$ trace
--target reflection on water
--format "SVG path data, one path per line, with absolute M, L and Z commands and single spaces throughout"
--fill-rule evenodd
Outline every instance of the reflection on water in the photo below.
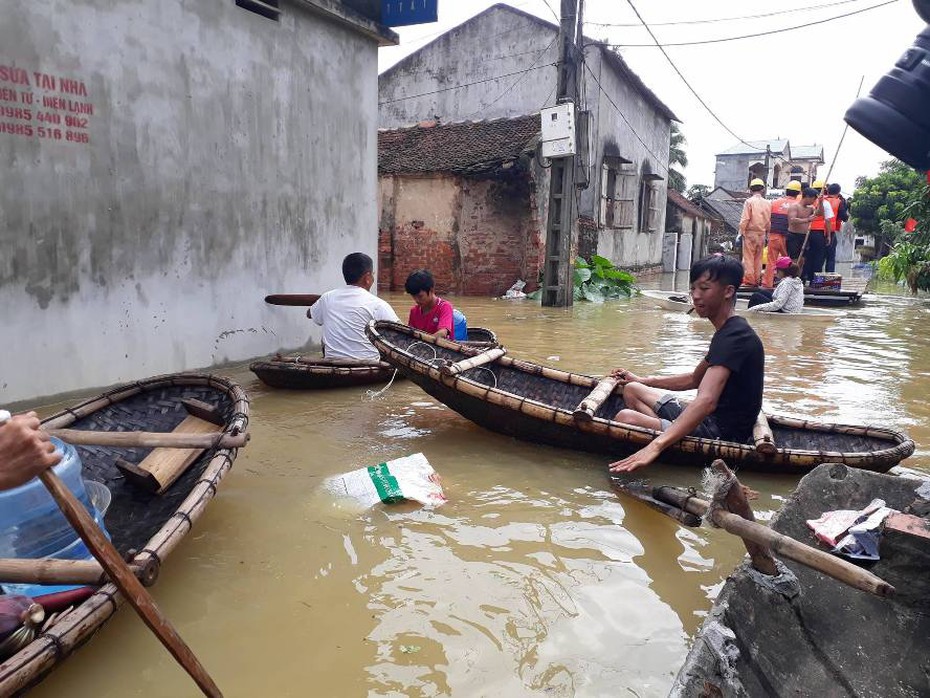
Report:
M 240 367 L 232 372 L 253 395 L 253 438 L 201 522 L 165 566 L 154 595 L 229 696 L 664 695 L 724 578 L 743 555 L 739 541 L 718 530 L 687 529 L 638 503 L 616 497 L 609 488 L 603 458 L 524 443 L 484 431 L 433 400 L 407 381 L 396 381 L 380 400 L 365 400 L 364 389 L 310 393 L 272 391 Z M 930 384 L 930 306 L 925 300 L 873 295 L 866 306 L 832 320 L 760 320 L 754 323 L 767 349 L 766 407 L 769 411 L 907 429 L 919 444 L 930 441 L 925 395 Z M 707 322 L 655 309 L 644 298 L 601 305 L 580 304 L 572 309 L 544 309 L 533 303 L 460 299 L 471 324 L 494 327 L 512 355 L 599 375 L 618 365 L 643 373 L 688 371 L 703 356 L 713 330 Z M 133 615 L 126 611 L 45 683 L 34 695 L 105 696 L 195 696 L 192 684 Z M 326 477 L 422 450 L 442 477 L 449 503 L 433 512 L 406 505 L 361 510 L 328 494 L 321 486 Z M 761 519 L 769 518 L 797 482 L 793 478 L 743 473 L 743 480 L 763 493 L 755 508 Z M 657 464 L 649 470 L 654 482 L 699 485 L 699 472 Z M 926 449 L 919 448 L 907 466 L 930 471 Z M 389 298 L 403 315 L 408 301 L 400 295 Z

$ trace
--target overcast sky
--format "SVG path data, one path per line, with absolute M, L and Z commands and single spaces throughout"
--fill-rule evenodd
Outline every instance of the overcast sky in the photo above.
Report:
M 910 44 L 924 25 L 907 0 L 898 0 L 882 7 L 824 23 L 774 35 L 708 45 L 670 47 L 666 49 L 688 81 L 727 126 L 747 141 L 781 137 L 799 145 L 824 144 L 826 164 L 819 174 L 826 176 L 844 128 L 843 114 L 853 100 L 862 75 L 864 96 Z M 585 0 L 586 35 L 626 47 L 620 52 L 642 79 L 681 118 L 690 162 L 686 172 L 688 183 L 712 184 L 716 153 L 737 143 L 696 100 L 656 47 L 631 47 L 652 42 L 641 26 L 603 27 L 592 23 L 637 25 L 637 18 L 625 0 Z M 673 0 L 633 0 L 637 8 L 662 43 L 724 38 L 801 25 L 882 4 L 885 0 L 828 0 L 807 10 L 803 4 L 762 0 L 756 2 Z M 439 0 L 439 23 L 397 29 L 402 44 L 378 50 L 380 72 L 443 33 L 496 3 L 492 0 Z M 850 192 L 858 175 L 875 175 L 880 162 L 890 156 L 850 128 L 830 178 Z M 554 22 L 560 0 L 512 0 L 506 3 Z M 661 23 L 724 19 L 786 11 L 792 12 L 763 18 L 661 26 Z

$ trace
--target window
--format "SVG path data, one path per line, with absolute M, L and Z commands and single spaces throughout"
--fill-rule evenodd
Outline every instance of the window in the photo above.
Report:
M 652 173 L 648 163 L 644 163 L 643 167 L 639 193 L 639 232 L 655 232 L 658 227 L 659 218 L 658 197 L 658 182 L 664 178 Z
M 600 223 L 606 228 L 632 229 L 634 223 L 636 172 L 632 164 L 622 158 L 614 157 L 606 157 L 602 169 Z
M 277 21 L 281 11 L 279 5 L 279 0 L 235 0 L 235 4 L 240 7 L 272 20 Z

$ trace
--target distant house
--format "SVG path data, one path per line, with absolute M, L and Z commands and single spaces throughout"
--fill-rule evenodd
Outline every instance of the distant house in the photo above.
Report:
M 818 165 L 824 164 L 823 145 L 792 146 L 787 138 L 763 141 L 751 141 L 747 143 L 739 143 L 717 154 L 714 186 L 737 191 L 747 190 L 750 180 L 757 178 L 762 179 L 770 189 L 783 189 L 788 182 L 794 180 L 808 186 L 816 179 Z
M 587 41 L 581 81 L 580 140 L 589 143 L 587 159 L 579 160 L 578 178 L 582 184 L 577 196 L 578 210 L 574 249 L 584 256 L 596 252 L 625 267 L 657 266 L 661 261 L 665 218 L 670 125 L 678 118 L 628 67 L 621 56 L 602 43 Z M 446 33 L 384 72 L 379 79 L 380 127 L 395 129 L 438 118 L 445 126 L 456 122 L 520 118 L 555 104 L 558 26 L 506 5 L 497 4 Z M 539 227 L 531 234 L 543 236 L 539 254 L 543 254 L 549 190 L 547 164 L 536 153 L 532 156 L 539 175 L 533 180 L 535 214 Z M 511 285 L 510 271 L 499 275 L 499 284 Z M 535 246 L 535 242 L 521 245 L 522 250 Z
M 402 290 L 408 273 L 419 268 L 430 268 L 442 293 L 501 296 L 518 278 L 529 282 L 529 290 L 535 287 L 542 259 L 544 222 L 540 220 L 535 192 L 539 178 L 544 176 L 534 157 L 540 130 L 540 116 L 533 115 L 487 121 L 440 124 L 433 121 L 406 128 L 380 130 L 378 139 L 380 208 L 379 241 L 379 290 Z
M 714 227 L 722 225 L 722 220 L 689 200 L 673 189 L 669 189 L 666 216 L 666 244 L 663 254 L 663 270 L 667 272 L 689 269 L 692 263 L 707 254 L 707 248 Z
M 711 244 L 724 245 L 728 243 L 732 245 L 739 231 L 739 225 L 745 200 L 749 197 L 748 192 L 733 192 L 721 187 L 717 187 L 700 201 L 700 208 L 716 219 L 711 233 L 707 241 L 708 250 Z

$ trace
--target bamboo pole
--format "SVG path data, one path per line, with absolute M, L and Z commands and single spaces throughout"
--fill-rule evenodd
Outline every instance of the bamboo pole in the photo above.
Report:
M 609 398 L 616 388 L 619 382 L 617 378 L 608 376 L 600 380 L 591 392 L 579 404 L 573 412 L 574 419 L 578 421 L 592 421 L 598 408 Z
M 749 542 L 763 547 L 775 554 L 799 563 L 855 588 L 883 597 L 891 597 L 895 592 L 895 588 L 883 579 L 842 559 L 807 545 L 732 512 L 721 509 L 711 509 L 710 504 L 706 501 L 669 487 L 658 487 L 652 492 L 655 498 L 699 516 L 710 515 L 711 520 L 719 527 L 743 539 L 749 550 Z M 730 472 L 722 460 L 716 460 L 712 466 L 720 472 Z M 730 490 L 743 490 L 737 480 Z
M 49 429 L 46 433 L 73 445 L 92 445 L 118 447 L 169 448 L 197 448 L 201 449 L 218 448 L 239 448 L 246 445 L 250 437 L 247 432 L 235 435 L 227 434 L 188 434 L 148 432 L 117 432 L 67 429 Z
M 65 486 L 51 468 L 39 474 L 41 480 L 78 534 L 126 599 L 162 643 L 188 673 L 207 696 L 221 697 L 222 693 L 196 657 L 164 615 L 122 558 L 71 491 Z
M 6 583 L 50 585 L 78 585 L 101 586 L 108 581 L 108 577 L 99 563 L 95 560 L 67 560 L 51 558 L 29 559 L 20 559 L 0 558 L 0 584 Z M 131 562 L 128 567 L 145 586 L 152 586 L 157 578 L 159 569 L 153 558 L 146 563 Z
M 752 433 L 753 441 L 757 452 L 768 455 L 777 453 L 777 448 L 772 431 L 765 414 L 760 410 L 753 428 Z
M 502 347 L 495 347 L 481 352 L 469 358 L 454 362 L 443 364 L 440 368 L 440 372 L 446 376 L 455 376 L 473 368 L 493 362 L 505 355 L 507 350 Z

